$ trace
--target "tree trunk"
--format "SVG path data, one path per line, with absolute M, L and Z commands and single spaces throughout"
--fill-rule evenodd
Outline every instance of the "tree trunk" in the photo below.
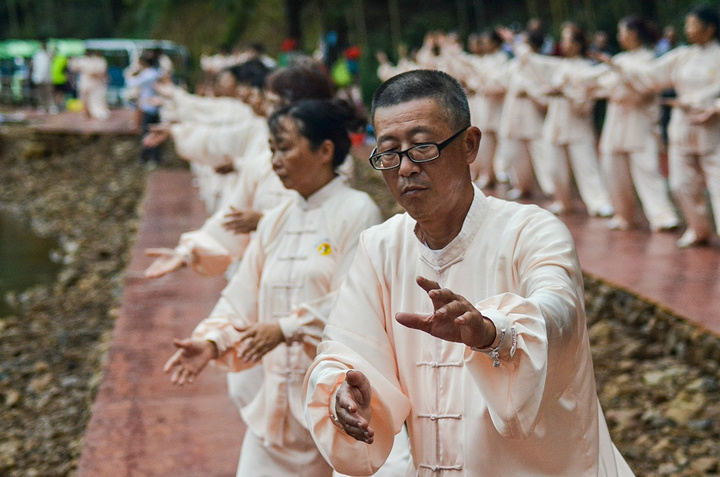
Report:
M 482 0 L 474 0 L 473 4 L 474 8 L 475 18 L 475 27 L 478 32 L 485 28 L 486 22 L 484 4 Z
M 459 32 L 461 36 L 465 36 L 468 31 L 468 11 L 467 4 L 466 0 L 456 0 L 456 6 L 458 21 Z
M 288 37 L 297 39 L 302 44 L 301 14 L 304 1 L 300 0 L 285 0 L 285 9 L 288 26 Z
M 585 0 L 584 5 L 586 21 L 587 21 L 587 26 L 590 32 L 594 32 L 597 28 L 597 24 L 595 14 L 594 6 L 592 0 Z
M 656 3 L 655 0 L 645 0 L 640 3 L 640 11 L 643 18 L 648 19 L 656 19 L 657 17 Z
M 364 53 L 368 48 L 368 39 L 367 30 L 364 7 L 364 0 L 354 0 L 353 3 L 354 17 L 354 21 L 356 36 L 355 42 L 361 46 Z
M 393 46 L 393 50 L 396 51 L 401 41 L 402 26 L 400 10 L 398 0 L 389 0 L 388 4 L 390 25 L 390 29 L 391 39 Z
M 19 35 L 19 31 L 20 27 L 18 21 L 17 9 L 15 0 L 7 0 L 6 6 L 8 11 L 9 20 L 10 28 L 10 37 L 15 37 Z
M 537 0 L 527 0 L 526 3 L 528 18 L 538 18 L 540 17 L 538 7 Z

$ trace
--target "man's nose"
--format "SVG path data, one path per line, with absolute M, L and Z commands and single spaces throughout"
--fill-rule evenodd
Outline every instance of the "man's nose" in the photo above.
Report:
M 398 169 L 398 174 L 402 176 L 408 176 L 415 173 L 419 172 L 420 168 L 420 165 L 412 161 L 407 153 L 405 153 L 400 155 L 400 163 Z

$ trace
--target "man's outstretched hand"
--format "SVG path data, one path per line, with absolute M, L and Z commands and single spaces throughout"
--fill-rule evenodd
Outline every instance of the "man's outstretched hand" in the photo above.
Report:
M 372 444 L 374 435 L 374 431 L 369 425 L 372 413 L 370 408 L 371 394 L 371 386 L 366 376 L 358 371 L 351 370 L 347 372 L 345 380 L 341 385 L 336 395 L 335 409 L 337 417 L 337 424 L 350 436 L 360 441 Z
M 410 328 L 421 330 L 436 337 L 447 341 L 463 343 L 471 347 L 484 348 L 489 347 L 495 339 L 496 333 L 494 324 L 480 313 L 468 300 L 446 288 L 441 288 L 437 282 L 418 276 L 416 280 L 417 284 L 426 291 L 433 304 L 434 311 L 431 315 L 401 312 L 396 314 L 396 320 L 401 324 Z

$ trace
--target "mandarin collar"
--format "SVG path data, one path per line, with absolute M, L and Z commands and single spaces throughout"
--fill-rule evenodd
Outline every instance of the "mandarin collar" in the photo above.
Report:
M 420 251 L 421 259 L 434 269 L 439 274 L 452 265 L 462 260 L 466 250 L 481 227 L 487 213 L 489 200 L 478 187 L 473 184 L 474 196 L 469 210 L 464 220 L 463 225 L 458 235 L 447 245 L 442 249 L 438 251 L 433 251 L 418 239 Z M 415 229 L 417 229 L 417 223 L 415 223 Z
M 340 176 L 336 176 L 336 177 L 305 200 L 300 194 L 297 194 L 297 200 L 302 210 L 307 210 L 317 208 L 327 201 L 331 196 L 335 194 L 344 187 L 344 182 Z
M 711 49 L 716 48 L 720 46 L 720 42 L 716 39 L 710 40 L 707 44 L 703 45 L 696 44 L 695 46 L 696 46 L 702 51 L 707 51 Z

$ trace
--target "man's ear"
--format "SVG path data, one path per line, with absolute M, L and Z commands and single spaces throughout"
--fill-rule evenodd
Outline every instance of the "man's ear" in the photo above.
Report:
M 321 144 L 317 150 L 321 157 L 322 162 L 332 163 L 334 155 L 334 151 L 335 147 L 334 143 L 329 139 L 325 139 Z
M 467 163 L 469 164 L 473 162 L 477 156 L 482 135 L 480 129 L 474 126 L 472 126 L 468 129 L 465 141 L 466 151 L 467 156 L 466 159 Z

